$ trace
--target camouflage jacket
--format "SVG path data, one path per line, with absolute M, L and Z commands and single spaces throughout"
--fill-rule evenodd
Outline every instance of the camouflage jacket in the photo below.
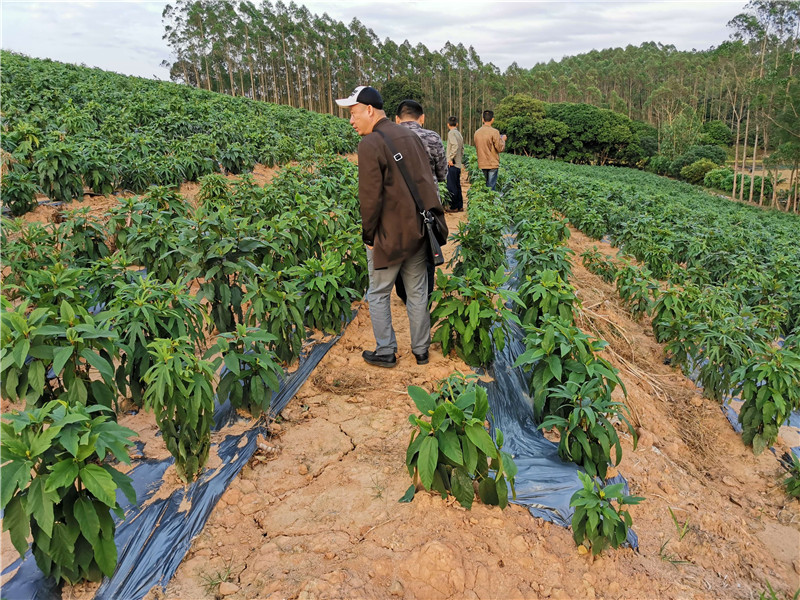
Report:
M 422 128 L 416 121 L 404 121 L 399 124 L 410 129 L 419 136 L 427 152 L 432 173 L 436 181 L 445 181 L 447 174 L 447 161 L 443 144 L 439 135 L 434 131 Z

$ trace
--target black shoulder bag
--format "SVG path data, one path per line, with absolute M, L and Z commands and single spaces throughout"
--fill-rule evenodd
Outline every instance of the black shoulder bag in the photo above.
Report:
M 383 138 L 393 157 L 404 179 L 415 202 L 420 215 L 422 216 L 424 230 L 428 243 L 429 253 L 433 264 L 437 266 L 444 263 L 444 258 L 442 253 L 441 246 L 446 244 L 447 238 L 435 217 L 429 210 L 425 209 L 420 198 L 418 188 L 408 172 L 401 153 L 397 151 L 388 137 L 382 132 L 376 129 L 375 131 Z

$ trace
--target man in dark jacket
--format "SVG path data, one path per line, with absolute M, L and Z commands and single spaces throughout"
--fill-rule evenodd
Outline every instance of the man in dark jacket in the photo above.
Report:
M 393 368 L 396 364 L 397 343 L 391 319 L 390 296 L 397 274 L 402 273 L 408 297 L 406 306 L 410 327 L 412 350 L 418 365 L 427 364 L 429 360 L 430 332 L 430 315 L 427 305 L 427 249 L 421 217 L 410 191 L 383 137 L 388 138 L 400 155 L 419 191 L 423 206 L 442 219 L 443 211 L 429 166 L 427 154 L 418 136 L 411 130 L 390 122 L 386 117 L 381 96 L 373 87 L 358 86 L 348 98 L 336 100 L 337 105 L 350 108 L 350 122 L 362 138 L 358 148 L 359 197 L 362 220 L 362 238 L 366 245 L 369 270 L 369 287 L 367 297 L 376 345 L 375 351 L 363 351 L 362 356 L 368 364 Z

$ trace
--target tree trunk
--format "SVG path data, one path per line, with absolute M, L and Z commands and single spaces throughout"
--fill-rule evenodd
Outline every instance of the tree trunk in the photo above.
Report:
M 742 184 L 740 188 L 739 195 L 739 200 L 742 201 L 743 199 L 743 193 L 745 172 L 747 156 L 747 150 L 749 130 L 750 114 L 750 110 L 748 106 L 746 118 L 746 122 L 743 153 L 741 166 L 740 170 L 742 174 Z
M 748 200 L 751 204 L 753 202 L 755 183 L 755 179 L 756 159 L 758 146 L 759 130 L 759 124 L 757 119 L 756 121 L 756 126 L 751 170 L 751 183 L 749 191 L 749 196 Z M 758 203 L 761 205 L 761 202 Z M 763 182 L 763 176 L 762 179 Z

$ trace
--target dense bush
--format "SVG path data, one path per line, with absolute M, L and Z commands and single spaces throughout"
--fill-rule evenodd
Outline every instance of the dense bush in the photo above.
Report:
M 670 165 L 669 170 L 669 174 L 674 177 L 679 177 L 684 166 L 690 165 L 701 159 L 708 159 L 715 165 L 723 165 L 727 157 L 726 152 L 723 148 L 715 145 L 706 145 L 704 146 L 692 146 L 688 148 L 686 152 L 674 159 Z
M 703 180 L 703 185 L 709 187 L 725 191 L 725 187 L 727 178 L 730 177 L 731 183 L 733 179 L 733 170 L 729 168 L 725 167 L 723 168 L 713 169 L 707 172 Z
M 728 125 L 724 121 L 714 120 L 703 124 L 701 131 L 700 142 L 704 145 L 709 145 L 728 146 L 732 143 L 733 135 Z
M 652 157 L 651 157 L 647 165 L 647 170 L 648 170 L 659 175 L 668 175 L 672 161 L 664 155 L 657 155 Z
M 703 182 L 705 177 L 708 172 L 715 169 L 715 163 L 709 159 L 703 158 L 695 162 L 682 168 L 680 172 L 681 179 L 684 179 L 690 183 L 699 184 Z

